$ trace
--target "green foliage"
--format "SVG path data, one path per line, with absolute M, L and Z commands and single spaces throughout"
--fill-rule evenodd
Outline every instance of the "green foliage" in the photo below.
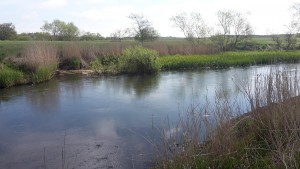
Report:
M 117 74 L 121 73 L 136 74 L 149 74 L 158 72 L 160 70 L 160 66 L 157 60 L 158 54 L 156 51 L 148 49 L 138 46 L 129 48 L 123 50 L 123 55 L 121 56 L 100 56 L 95 60 L 90 63 L 90 67 L 94 70 L 100 74 Z
M 171 70 L 182 69 L 208 68 L 227 68 L 232 66 L 241 67 L 260 64 L 271 64 L 284 62 L 287 63 L 295 63 L 300 61 L 300 52 L 298 51 L 255 51 L 251 52 L 228 52 L 219 54 L 209 55 L 202 55 L 184 56 L 180 55 L 161 57 L 158 58 L 159 63 L 161 63 L 163 69 Z
M 146 74 L 158 72 L 160 69 L 160 65 L 157 60 L 158 56 L 159 56 L 158 52 L 154 51 L 155 50 L 146 49 L 140 46 L 138 46 L 134 47 L 128 48 L 123 51 L 123 55 L 121 59 L 122 69 L 123 72 L 133 74 L 137 73 Z
M 15 38 L 17 34 L 17 32 L 15 30 L 15 26 L 11 23 L 2 23 L 4 24 L 0 24 L 0 40 L 11 40 Z
M 80 58 L 76 57 L 71 57 L 73 58 L 69 58 L 62 61 L 59 66 L 61 69 L 72 70 L 76 70 L 80 69 L 81 65 L 81 61 Z
M 31 74 L 31 79 L 32 83 L 39 83 L 49 80 L 53 77 L 54 73 L 55 73 L 53 67 L 49 66 L 45 67 L 39 67 L 36 71 Z
M 71 22 L 70 23 L 66 23 L 63 21 L 59 20 L 55 20 L 51 23 L 45 22 L 41 29 L 46 32 L 53 36 L 53 39 L 51 40 L 68 41 L 75 40 L 77 39 L 79 34 L 79 30 L 77 26 L 73 25 L 75 24 Z
M 90 41 L 103 40 L 104 39 L 101 34 L 97 33 L 98 34 L 87 32 L 86 33 L 81 36 L 80 35 L 80 40 L 83 41 Z
M 6 66 L 0 64 L 0 88 L 4 88 L 13 86 L 19 84 L 25 83 L 26 82 L 24 73 L 18 70 L 13 69 Z
M 20 33 L 22 34 L 18 34 L 16 38 L 16 40 L 21 41 L 28 41 L 32 40 L 31 36 L 29 34 L 25 33 Z
M 99 56 L 98 58 L 90 63 L 90 67 L 95 71 L 100 74 L 117 74 L 121 73 L 119 63 L 120 65 L 120 57 L 118 56 Z

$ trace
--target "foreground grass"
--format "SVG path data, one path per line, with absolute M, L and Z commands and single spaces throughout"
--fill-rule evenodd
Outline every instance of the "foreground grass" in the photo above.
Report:
M 162 66 L 164 70 L 193 69 L 198 68 L 219 68 L 238 67 L 242 67 L 246 66 L 266 64 L 283 63 L 296 63 L 300 61 L 300 51 L 244 51 L 240 52 L 227 52 L 218 54 L 208 55 L 202 55 L 184 56 L 180 55 L 160 57 L 158 60 Z
M 195 169 L 206 168 L 223 168 L 227 169 L 254 168 L 258 169 L 277 168 L 300 168 L 300 112 L 299 81 L 297 72 L 284 71 L 274 71 L 267 75 L 257 75 L 253 83 L 246 84 L 239 84 L 240 91 L 244 94 L 244 100 L 248 101 L 250 112 L 245 114 L 241 109 L 242 105 L 231 98 L 228 98 L 225 91 L 217 91 L 214 103 L 210 102 L 202 106 L 198 105 L 193 105 L 182 119 L 178 123 L 175 127 L 176 131 L 170 134 L 170 132 L 162 132 L 163 149 L 160 149 L 161 155 L 155 168 L 174 169 L 180 169 L 191 168 Z

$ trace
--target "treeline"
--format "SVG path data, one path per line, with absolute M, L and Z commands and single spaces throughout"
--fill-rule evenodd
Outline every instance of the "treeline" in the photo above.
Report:
M 74 41 L 78 40 L 87 41 L 98 40 L 102 40 L 105 38 L 99 33 L 94 33 L 86 32 L 80 33 L 80 31 L 78 27 L 73 23 L 72 22 L 68 23 L 65 22 L 60 20 L 54 20 L 54 21 L 50 23 L 46 22 L 44 24 L 41 28 L 42 32 L 27 33 L 23 33 L 17 34 L 14 24 L 10 23 L 4 23 L 0 24 L 0 40 L 8 40 L 29 41 Z
M 230 10 L 219 10 L 216 15 L 218 23 L 212 26 L 207 24 L 207 23 L 200 13 L 180 13 L 173 16 L 170 19 L 174 26 L 182 32 L 186 40 L 193 46 L 212 46 L 222 51 L 237 50 L 256 50 L 257 48 L 251 39 L 253 38 L 254 32 L 253 28 L 248 19 L 248 15 L 241 12 Z M 16 40 L 25 41 L 29 40 L 40 41 L 88 41 L 110 39 L 108 40 L 120 41 L 126 39 L 135 39 L 143 45 L 145 41 L 151 41 L 157 39 L 159 35 L 158 31 L 153 27 L 151 22 L 141 14 L 131 14 L 127 17 L 132 20 L 132 27 L 118 30 L 111 33 L 109 37 L 105 38 L 99 33 L 81 32 L 75 24 L 71 22 L 67 23 L 60 20 L 55 20 L 51 22 L 45 22 L 41 27 L 41 32 L 16 34 L 15 27 L 12 23 L 6 23 L 0 24 L 0 40 Z M 270 48 L 279 50 L 284 49 L 298 49 L 298 37 L 300 30 L 300 3 L 296 3 L 293 7 L 292 16 L 289 25 L 286 26 L 286 31 L 280 35 L 277 33 L 268 33 L 273 42 L 272 47 L 266 46 L 262 47 L 265 49 L 270 49 Z
M 112 32 L 110 36 L 105 38 L 99 33 L 81 32 L 77 26 L 72 22 L 67 23 L 63 21 L 57 19 L 50 22 L 45 21 L 41 28 L 42 32 L 26 33 L 17 34 L 15 27 L 13 23 L 4 23 L 0 24 L 0 40 L 8 40 L 29 41 L 33 40 L 34 41 L 92 41 L 103 40 L 108 39 L 106 40 L 120 41 L 125 39 L 129 39 L 133 40 L 134 39 L 142 43 L 143 45 L 144 41 L 157 39 L 159 36 L 158 32 L 154 29 L 150 21 L 142 15 L 136 14 L 131 14 L 127 17 L 132 20 L 132 28 L 127 28 L 123 30 L 117 30 Z

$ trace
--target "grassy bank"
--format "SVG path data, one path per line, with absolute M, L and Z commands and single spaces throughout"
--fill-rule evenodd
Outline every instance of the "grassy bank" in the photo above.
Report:
M 19 55 L 8 57 L 2 61 L 4 62 L 0 64 L 4 67 L 0 69 L 0 87 L 3 88 L 9 87 L 15 85 L 29 83 L 38 83 L 46 81 L 50 79 L 54 76 L 57 69 L 64 70 L 68 70 L 91 69 L 99 75 L 131 74 L 149 74 L 158 72 L 160 69 L 160 65 L 157 60 L 159 56 L 158 52 L 153 50 L 144 48 L 140 46 L 130 47 L 123 50 L 120 55 L 116 54 L 112 55 L 103 55 L 103 53 L 98 53 L 97 50 L 83 48 L 79 48 L 76 44 L 71 43 L 60 48 L 55 45 L 51 45 L 46 43 L 37 43 L 24 47 Z M 26 80 L 16 80 L 15 78 L 18 74 L 20 79 L 26 76 Z M 21 76 L 17 73 L 22 73 L 22 77 Z
M 51 79 L 54 75 L 56 69 L 67 70 L 92 69 L 100 75 L 131 74 L 137 74 L 154 73 L 160 70 L 174 70 L 187 69 L 210 68 L 224 68 L 242 66 L 247 66 L 261 64 L 286 63 L 295 63 L 300 61 L 300 51 L 244 51 L 234 52 L 216 53 L 217 51 L 207 46 L 193 46 L 184 41 L 162 41 L 145 43 L 145 47 L 136 47 L 135 41 L 113 42 L 106 41 L 86 42 L 24 42 L 0 41 L 0 64 L 6 65 L 12 70 L 21 71 L 27 78 L 14 84 L 31 83 L 39 83 Z M 5 85 L 3 81 L 0 88 L 13 86 L 10 83 Z M 200 55 L 191 55 L 193 54 L 202 54 Z
M 197 168 L 255 168 L 259 169 L 264 168 L 300 168 L 300 116 L 299 112 L 300 108 L 300 97 L 298 96 L 300 87 L 297 72 L 284 71 L 274 71 L 267 75 L 258 75 L 253 83 L 246 84 L 237 84 L 244 95 L 243 99 L 248 101 L 249 109 L 249 113 L 245 114 L 241 109 L 246 105 L 241 105 L 238 100 L 234 100 L 227 95 L 225 91 L 217 91 L 214 103 L 198 104 L 192 105 L 188 112 L 181 119 L 175 127 L 169 127 L 162 131 L 162 143 L 160 151 L 161 153 L 156 168 L 172 169 Z M 248 85 L 253 84 L 253 87 Z
M 199 68 L 218 68 L 239 67 L 264 64 L 285 63 L 295 63 L 300 61 L 300 51 L 243 51 L 239 52 L 228 52 L 210 55 L 198 55 L 186 56 L 180 55 L 160 57 L 158 60 L 164 70 L 192 69 Z
M 43 44 L 34 44 L 24 47 L 19 55 L 10 57 L 5 59 L 0 65 L 0 88 L 10 87 L 15 85 L 31 83 L 39 83 L 51 79 L 54 75 L 58 65 L 59 61 L 57 48 L 54 46 Z

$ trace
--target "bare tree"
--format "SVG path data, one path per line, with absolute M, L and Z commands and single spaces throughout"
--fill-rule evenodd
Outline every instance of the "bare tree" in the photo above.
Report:
M 181 13 L 171 17 L 170 19 L 174 24 L 174 25 L 182 31 L 186 39 L 191 43 L 200 45 L 200 44 L 202 40 L 206 40 L 207 37 L 209 37 L 212 29 L 209 27 L 202 17 L 200 13 L 196 13 L 194 12 L 189 14 L 189 16 L 185 13 Z
M 129 35 L 130 31 L 129 28 L 127 28 L 123 30 L 121 29 L 119 29 L 110 34 L 110 36 L 111 40 L 116 41 L 122 42 L 120 41 L 125 38 L 125 37 Z
M 297 25 L 294 24 L 293 21 L 287 26 L 287 30 L 285 34 L 285 39 L 284 37 L 286 44 L 286 49 L 294 49 L 296 47 L 297 43 L 297 34 L 298 30 Z
M 226 10 L 222 10 L 224 11 L 218 11 L 217 15 L 220 29 L 217 34 L 218 38 L 217 38 L 219 42 L 218 43 L 223 50 L 227 50 L 230 48 L 236 48 L 239 42 L 245 41 L 249 39 L 253 33 L 253 31 L 252 27 L 248 21 L 246 15 L 236 11 Z
M 145 41 L 150 40 L 154 40 L 158 38 L 159 37 L 158 33 L 153 27 L 151 22 L 142 15 L 140 14 L 131 14 L 127 17 L 129 18 L 133 21 L 133 25 L 132 29 L 135 40 L 139 41 L 143 46 L 144 42 Z
M 295 3 L 292 8 L 293 9 L 292 13 L 293 11 L 293 19 L 292 23 L 294 28 L 296 28 L 298 34 L 300 31 L 300 3 Z
M 282 35 L 278 34 L 273 34 L 271 35 L 273 42 L 274 40 L 275 46 L 275 48 L 278 50 L 282 49 L 284 40 Z

